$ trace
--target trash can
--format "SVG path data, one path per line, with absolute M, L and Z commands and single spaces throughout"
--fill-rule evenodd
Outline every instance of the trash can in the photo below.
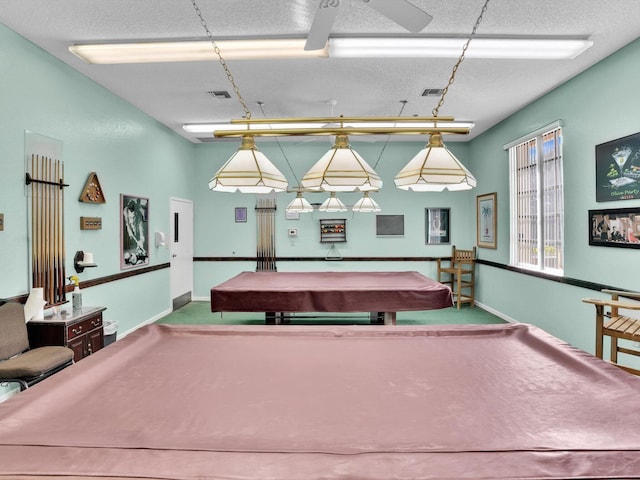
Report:
M 104 345 L 105 347 L 115 342 L 116 341 L 117 333 L 118 322 L 115 320 L 104 320 L 103 323 Z

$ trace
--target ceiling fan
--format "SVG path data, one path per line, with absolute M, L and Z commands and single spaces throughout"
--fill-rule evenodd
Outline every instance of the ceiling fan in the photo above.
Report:
M 428 25 L 433 17 L 411 3 L 407 0 L 360 0 L 403 27 L 413 33 L 418 33 Z M 332 25 L 342 4 L 341 0 L 321 0 L 318 11 L 315 16 L 305 44 L 305 50 L 316 50 L 324 48 L 329 37 Z

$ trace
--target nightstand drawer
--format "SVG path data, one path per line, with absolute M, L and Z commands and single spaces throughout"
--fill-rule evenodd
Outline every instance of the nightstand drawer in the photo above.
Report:
M 89 318 L 75 324 L 67 326 L 67 337 L 69 341 L 74 338 L 85 334 L 97 328 L 102 327 L 102 315 L 100 314 Z

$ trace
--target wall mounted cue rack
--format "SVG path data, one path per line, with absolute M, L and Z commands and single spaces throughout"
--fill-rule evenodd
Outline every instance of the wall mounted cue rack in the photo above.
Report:
M 67 184 L 63 183 L 63 179 L 59 179 L 59 182 L 55 182 L 44 180 L 37 179 L 33 178 L 27 171 L 26 175 L 25 185 L 30 185 L 31 183 L 35 183 L 47 185 L 58 186 L 61 190 L 65 187 L 69 187 L 69 184 Z

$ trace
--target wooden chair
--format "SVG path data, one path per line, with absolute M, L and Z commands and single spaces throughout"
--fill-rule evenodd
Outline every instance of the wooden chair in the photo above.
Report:
M 71 349 L 61 346 L 47 346 L 30 349 L 23 305 L 18 303 L 7 303 L 0 306 L 0 383 L 19 383 L 21 391 L 72 364 L 74 353 Z
M 449 285 L 451 287 L 457 307 L 459 310 L 462 303 L 469 303 L 473 308 L 475 300 L 475 271 L 476 247 L 470 250 L 461 250 L 453 246 L 452 251 L 451 260 L 437 258 L 437 268 L 438 282 Z M 448 261 L 448 265 L 443 264 Z
M 640 343 L 640 314 L 636 317 L 624 315 L 620 312 L 621 309 L 635 311 L 640 311 L 640 303 L 619 301 L 621 297 L 640 301 L 640 293 L 628 292 L 605 289 L 601 291 L 610 295 L 611 299 L 602 300 L 598 299 L 583 299 L 583 302 L 595 305 L 596 311 L 596 356 L 603 359 L 603 342 L 604 336 L 610 336 L 610 363 L 636 375 L 640 375 L 640 370 L 622 365 L 618 362 L 618 352 L 640 357 L 640 350 L 633 349 L 631 345 L 622 346 L 618 345 L 618 338 Z

